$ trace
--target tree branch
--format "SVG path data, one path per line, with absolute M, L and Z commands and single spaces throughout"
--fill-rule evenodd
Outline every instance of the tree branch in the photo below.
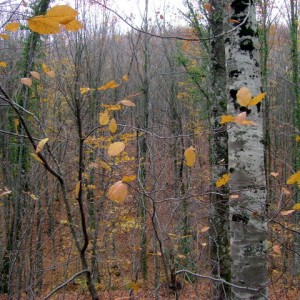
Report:
M 56 293 L 58 291 L 74 280 L 75 278 L 85 273 L 89 273 L 90 271 L 87 269 L 85 269 L 75 274 L 70 278 L 63 283 L 58 286 L 47 295 L 44 299 L 45 300 L 50 299 L 50 297 Z

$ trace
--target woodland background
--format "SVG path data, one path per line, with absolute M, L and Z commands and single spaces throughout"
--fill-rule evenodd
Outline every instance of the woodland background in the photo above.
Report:
M 97 299 L 93 292 L 103 299 L 213 299 L 214 283 L 220 279 L 216 271 L 218 263 L 211 257 L 213 206 L 211 195 L 219 192 L 216 188 L 217 179 L 212 178 L 212 158 L 210 145 L 215 131 L 210 122 L 214 112 L 212 106 L 212 30 L 211 25 L 212 1 L 185 1 L 185 11 L 181 11 L 179 24 L 167 22 L 169 11 L 150 12 L 146 0 L 140 24 L 135 25 L 128 15 L 120 19 L 122 12 L 113 10 L 109 2 L 77 0 L 74 6 L 84 27 L 75 31 L 63 29 L 59 34 L 39 34 L 29 30 L 25 21 L 30 17 L 43 14 L 54 5 L 44 0 L 27 2 L 1 1 L 0 68 L 1 84 L 0 117 L 0 292 L 4 299 L 49 299 L 52 291 L 57 299 Z M 279 4 L 271 0 L 255 1 L 258 24 L 263 91 L 268 96 L 261 102 L 264 118 L 266 175 L 268 192 L 267 212 L 269 299 L 296 299 L 300 297 L 299 288 L 300 259 L 299 252 L 298 187 L 287 184 L 292 174 L 297 174 L 299 163 L 298 157 L 300 136 L 298 1 L 286 0 Z M 22 22 L 18 31 L 5 26 L 12 22 Z

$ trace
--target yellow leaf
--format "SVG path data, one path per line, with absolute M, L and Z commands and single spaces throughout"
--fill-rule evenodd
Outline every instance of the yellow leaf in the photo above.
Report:
M 249 106 L 254 106 L 261 102 L 265 97 L 266 95 L 266 93 L 261 93 L 259 94 L 253 98 L 252 99 L 249 104 Z
M 42 70 L 43 68 L 44 73 L 46 73 L 50 71 L 50 69 L 47 65 L 43 63 L 42 66 Z
M 83 95 L 87 93 L 91 90 L 89 87 L 81 87 L 80 89 L 80 93 Z
M 7 40 L 11 37 L 9 35 L 5 34 L 0 34 L 0 37 L 5 40 Z
M 118 181 L 110 187 L 108 193 L 108 197 L 112 200 L 119 203 L 124 201 L 128 193 L 128 188 L 126 184 L 121 181 Z
M 15 32 L 19 29 L 20 25 L 20 23 L 16 22 L 10 22 L 12 23 L 8 23 L 5 27 L 5 29 L 6 31 Z
M 47 11 L 45 17 L 56 21 L 61 24 L 66 24 L 72 21 L 78 14 L 78 12 L 69 6 L 67 5 L 57 5 Z
M 76 183 L 75 190 L 75 196 L 77 200 L 78 198 L 81 186 L 81 181 L 79 181 Z
M 30 73 L 32 77 L 38 80 L 40 80 L 40 74 L 39 73 L 35 71 L 31 71 Z
M 109 123 L 109 128 L 110 132 L 114 134 L 115 132 L 116 134 L 117 128 L 117 123 L 115 119 L 113 117 Z
M 292 214 L 295 210 L 288 210 L 286 211 L 282 211 L 280 214 L 283 216 L 287 216 Z
M 6 62 L 2 61 L 0 61 L 0 67 L 6 68 L 8 66 Z
M 223 186 L 227 184 L 229 182 L 230 178 L 230 174 L 228 173 L 227 173 L 223 175 L 217 180 L 216 185 L 218 188 Z
M 119 103 L 120 103 L 124 105 L 125 106 L 131 107 L 135 107 L 136 106 L 135 103 L 132 102 L 132 101 L 125 99 L 118 102 Z
M 230 122 L 235 122 L 235 117 L 234 117 L 230 115 L 224 115 L 220 117 L 222 118 L 221 119 L 220 124 L 224 124 Z
M 60 32 L 60 24 L 65 25 L 67 30 L 74 31 L 78 30 L 78 29 L 82 28 L 81 23 L 74 19 L 78 13 L 74 9 L 67 5 L 58 5 L 48 10 L 46 14 L 33 17 L 28 20 L 28 25 L 31 30 L 40 34 L 54 34 Z
M 28 20 L 28 27 L 34 32 L 41 34 L 55 34 L 60 32 L 60 30 L 59 23 L 54 19 L 48 18 L 45 16 L 41 16 L 36 16 Z
M 43 150 L 43 148 L 47 142 L 48 142 L 49 138 L 44 138 L 46 139 L 42 139 L 38 144 L 36 148 L 36 154 L 37 154 Z
M 51 70 L 51 71 L 46 72 L 46 75 L 50 77 L 51 78 L 55 78 L 55 72 Z
M 123 76 L 122 79 L 124 81 L 128 81 L 129 79 L 129 75 L 127 74 Z
M 21 83 L 27 86 L 31 87 L 32 85 L 32 79 L 30 78 L 21 78 Z
M 115 142 L 111 144 L 110 145 L 108 149 L 108 155 L 111 156 L 116 156 L 120 154 L 120 153 L 124 151 L 125 147 L 125 143 L 123 142 Z
M 206 226 L 204 227 L 200 230 L 201 233 L 205 233 L 206 232 L 211 228 L 207 226 Z
M 34 153 L 30 153 L 31 156 L 36 160 L 43 164 L 45 163 L 41 160 L 39 156 Z
M 103 126 L 108 124 L 109 122 L 109 115 L 108 111 L 106 111 L 102 113 L 99 113 L 99 121 L 100 125 L 104 125 Z
M 113 89 L 119 86 L 119 84 L 118 84 L 113 80 L 106 83 L 106 84 L 96 89 L 100 91 L 102 90 Z
M 300 210 L 300 203 L 296 203 L 292 208 L 294 210 L 298 210 L 296 211 Z
M 236 98 L 237 96 L 237 102 L 242 106 L 246 107 L 250 104 L 252 96 L 250 90 L 246 87 L 241 87 L 237 93 Z
M 127 182 L 128 183 L 133 181 L 136 180 L 136 176 L 135 175 L 132 175 L 128 176 L 123 176 L 122 181 L 123 182 Z
M 71 21 L 64 25 L 65 29 L 72 32 L 78 31 L 78 30 L 83 28 L 83 26 L 81 22 L 75 19 Z
M 291 184 L 298 183 L 299 185 L 300 181 L 300 171 L 297 172 L 289 177 L 287 181 L 287 184 Z
M 298 142 L 300 141 L 300 136 L 297 135 L 295 138 L 295 141 Z
M 186 165 L 189 167 L 193 167 L 196 161 L 195 148 L 191 146 L 192 147 L 187 148 L 184 153 L 185 161 Z

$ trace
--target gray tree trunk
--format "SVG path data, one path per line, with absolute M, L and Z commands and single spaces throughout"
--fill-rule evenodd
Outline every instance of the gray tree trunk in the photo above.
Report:
M 229 169 L 231 174 L 230 187 L 230 194 L 239 196 L 230 198 L 230 227 L 232 268 L 232 283 L 245 288 L 232 287 L 232 299 L 267 299 L 267 291 L 268 272 L 267 263 L 267 241 L 265 215 L 266 197 L 266 190 L 264 160 L 263 129 L 262 115 L 259 111 L 259 107 L 250 107 L 251 111 L 239 106 L 236 99 L 237 91 L 244 86 L 249 88 L 253 97 L 261 92 L 261 79 L 258 46 L 258 39 L 254 0 L 235 0 L 228 1 L 230 8 L 227 23 L 233 31 L 228 34 L 225 40 L 227 71 L 227 89 L 229 95 L 227 109 L 229 114 L 234 115 L 246 110 L 249 119 L 256 123 L 256 126 L 235 125 L 228 130 L 229 140 Z M 260 289 L 257 292 L 250 289 Z
M 228 138 L 226 126 L 220 124 L 219 120 L 221 115 L 225 115 L 227 110 L 226 91 L 225 47 L 224 44 L 224 39 L 222 35 L 223 30 L 224 10 L 225 6 L 223 0 L 210 0 L 211 10 L 209 21 L 212 35 L 214 37 L 211 42 L 211 67 L 210 116 L 211 129 L 212 133 L 210 147 L 211 171 L 211 178 L 213 189 L 210 198 L 211 203 L 210 224 L 210 254 L 212 262 L 212 272 L 214 276 L 230 281 L 230 266 L 229 243 L 229 221 L 228 186 L 223 186 L 217 189 L 214 183 L 224 174 L 228 172 Z M 229 286 L 215 281 L 213 291 L 213 299 L 226 299 L 230 294 Z

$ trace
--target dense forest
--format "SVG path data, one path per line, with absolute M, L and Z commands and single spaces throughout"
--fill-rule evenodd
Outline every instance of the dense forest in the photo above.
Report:
M 298 192 L 300 185 L 300 113 L 299 40 L 298 36 L 299 0 L 183 0 L 185 8 L 175 13 L 166 5 L 153 12 L 153 0 L 143 0 L 132 5 L 141 13 L 138 19 L 115 7 L 113 1 L 77 0 L 69 5 L 48 0 L 19 1 L 3 0 L 0 4 L 0 236 L 0 299 L 267 299 L 300 299 L 300 201 Z

